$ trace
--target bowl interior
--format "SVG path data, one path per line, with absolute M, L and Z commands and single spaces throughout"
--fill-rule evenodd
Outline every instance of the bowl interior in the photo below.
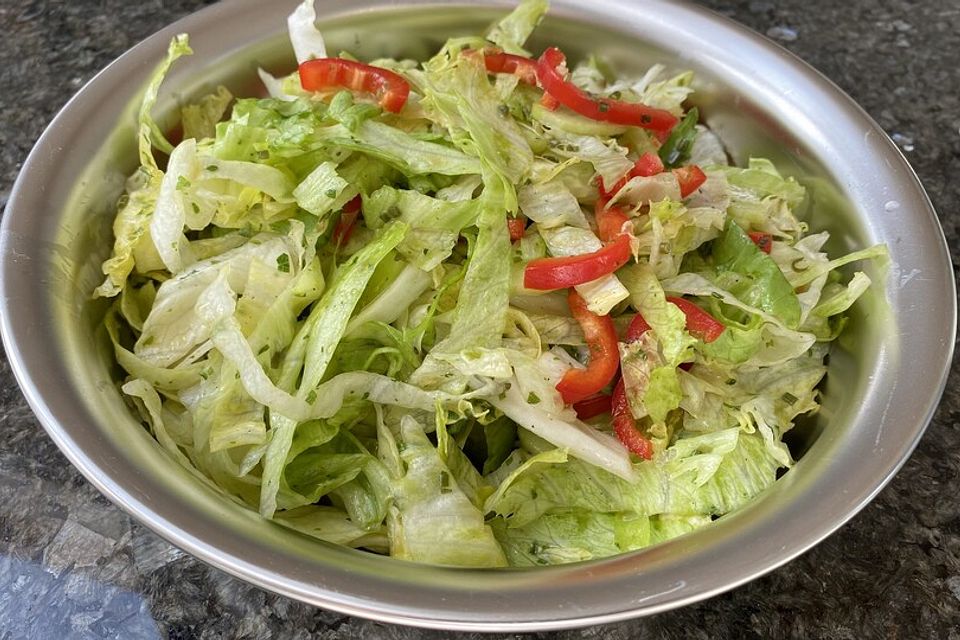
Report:
M 877 283 L 854 308 L 847 330 L 832 352 L 821 413 L 805 422 L 791 442 L 800 462 L 752 505 L 698 532 L 637 553 L 577 565 L 531 570 L 470 571 L 418 566 L 326 544 L 274 525 L 201 484 L 165 454 L 133 416 L 116 387 L 120 375 L 101 325 L 106 303 L 89 300 L 112 240 L 111 223 L 125 178 L 135 167 L 135 113 L 144 82 L 174 33 L 188 31 L 196 55 L 178 62 L 165 84 L 157 111 L 163 124 L 174 125 L 178 106 L 223 84 L 239 97 L 259 93 L 256 66 L 283 73 L 294 68 L 283 19 L 294 4 L 247 1 L 215 6 L 145 41 L 97 77 L 60 114 L 31 156 L 10 202 L 3 233 L 4 338 L 28 399 L 61 449 L 102 491 L 174 543 L 225 570 L 291 596 L 350 613 L 428 626 L 497 629 L 561 627 L 667 609 L 730 588 L 785 562 L 826 536 L 860 508 L 898 468 L 919 437 L 939 396 L 950 355 L 955 317 L 952 274 L 934 213 L 909 167 L 875 124 L 828 82 L 772 45 L 703 11 L 658 1 L 642 11 L 627 2 L 558 2 L 530 45 L 533 51 L 558 43 L 573 60 L 590 53 L 604 55 L 623 71 L 639 71 L 656 62 L 697 72 L 695 103 L 739 164 L 753 155 L 768 157 L 809 189 L 805 217 L 812 229 L 832 232 L 831 254 L 886 242 L 893 258 L 889 269 L 876 263 L 858 266 Z M 320 24 L 331 52 L 347 50 L 364 60 L 382 56 L 426 58 L 450 35 L 481 32 L 504 7 L 418 2 L 400 6 L 387 2 L 323 2 Z

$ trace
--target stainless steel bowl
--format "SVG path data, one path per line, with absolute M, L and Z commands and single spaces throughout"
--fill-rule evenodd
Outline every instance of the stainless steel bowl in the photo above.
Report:
M 835 86 L 791 55 L 743 28 L 700 9 L 661 0 L 648 0 L 641 8 L 626 0 L 558 0 L 536 37 L 532 48 L 557 43 L 574 57 L 596 50 L 628 70 L 659 60 L 698 72 L 698 105 L 739 162 L 752 154 L 770 157 L 809 187 L 809 223 L 834 232 L 832 252 L 886 242 L 893 261 L 888 271 L 873 263 L 866 268 L 877 284 L 855 308 L 850 325 L 833 354 L 821 413 L 804 428 L 795 448 L 804 453 L 798 464 L 753 504 L 703 530 L 640 552 L 582 564 L 526 570 L 461 570 L 414 565 L 322 543 L 271 524 L 199 484 L 163 453 L 122 402 L 116 384 L 118 373 L 98 327 L 104 308 L 89 300 L 111 242 L 110 223 L 124 177 L 135 165 L 133 113 L 148 73 L 161 58 L 172 34 L 188 31 L 197 54 L 175 66 L 159 108 L 171 125 L 175 104 L 223 82 L 238 95 L 255 91 L 255 66 L 290 71 L 293 57 L 286 42 L 284 18 L 295 3 L 240 0 L 210 7 L 158 33 L 124 55 L 94 79 L 60 112 L 31 153 L 13 190 L 0 233 L 3 338 L 18 381 L 45 428 L 75 466 L 110 499 L 177 546 L 227 572 L 287 596 L 354 615 L 428 627 L 483 630 L 541 630 L 617 620 L 667 610 L 731 589 L 796 557 L 842 525 L 885 485 L 916 445 L 940 397 L 951 357 L 956 318 L 953 276 L 946 245 L 931 204 L 906 161 L 876 124 Z M 385 55 L 424 58 L 452 33 L 478 32 L 507 6 L 501 2 L 468 3 L 323 0 L 320 19 L 333 51 L 347 48 L 365 59 Z

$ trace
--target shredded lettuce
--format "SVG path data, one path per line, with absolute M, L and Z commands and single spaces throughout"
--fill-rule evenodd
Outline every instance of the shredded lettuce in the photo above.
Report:
M 486 39 L 497 45 L 510 54 L 530 55 L 522 46 L 543 18 L 549 7 L 547 0 L 525 0 L 512 12 L 496 23 L 486 35 Z
M 269 98 L 234 97 L 223 86 L 180 110 L 183 138 L 172 145 L 151 114 L 168 68 L 191 49 L 179 35 L 147 85 L 138 118 L 139 169 L 129 178 L 114 221 L 114 246 L 95 296 L 114 298 L 102 323 L 123 377 L 119 387 L 162 451 L 208 486 L 279 524 L 326 541 L 412 561 L 464 567 L 532 566 L 591 560 L 642 548 L 703 528 L 762 494 L 795 460 L 784 436 L 818 407 L 830 347 L 858 300 L 883 274 L 884 246 L 828 256 L 829 233 L 807 233 L 804 184 L 760 157 L 732 167 L 720 138 L 683 107 L 694 86 L 689 71 L 666 77 L 660 64 L 637 76 L 619 73 L 603 59 L 571 60 L 570 81 L 594 95 L 642 103 L 674 113 L 682 122 L 666 138 L 638 127 L 600 122 L 540 103 L 543 91 L 512 74 L 487 72 L 481 51 L 529 55 L 527 41 L 547 10 L 546 0 L 525 0 L 482 36 L 453 37 L 428 60 L 373 59 L 408 82 L 412 92 L 400 112 L 385 112 L 368 93 L 345 86 L 305 92 L 296 73 L 277 78 L 259 70 Z M 651 459 L 638 459 L 619 441 L 609 412 L 583 420 L 557 387 L 571 370 L 590 367 L 596 331 L 572 316 L 567 289 L 540 291 L 523 287 L 525 266 L 532 260 L 575 258 L 602 249 L 597 207 L 618 207 L 633 251 L 627 265 L 575 286 L 593 314 L 610 317 L 618 338 L 619 373 L 634 426 L 651 444 Z M 312 0 L 305 0 L 287 19 L 296 62 L 328 56 Z M 704 169 L 705 181 L 684 198 L 674 168 L 694 164 Z M 669 170 L 652 176 L 628 175 L 643 153 L 658 153 Z M 674 303 L 678 295 L 714 319 L 713 333 Z M 626 339 L 639 315 L 650 329 Z M 592 391 L 610 394 L 615 379 Z
M 327 57 L 325 44 L 322 34 L 317 30 L 315 22 L 317 18 L 314 6 L 314 0 L 304 0 L 288 18 L 287 22 L 291 44 L 298 64 L 311 59 Z

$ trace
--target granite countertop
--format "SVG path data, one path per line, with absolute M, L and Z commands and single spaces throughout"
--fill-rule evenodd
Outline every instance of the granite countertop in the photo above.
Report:
M 5 357 L 0 356 L 0 638 L 116 638 L 126 640 L 154 638 L 463 638 L 477 635 L 424 631 L 384 625 L 316 609 L 258 589 L 192 559 L 136 523 L 106 500 L 68 464 L 33 416 L 16 385 Z M 953 374 L 935 419 L 910 461 L 876 500 L 841 530 L 807 554 L 763 578 L 706 602 L 646 619 L 574 631 L 511 636 L 517 638 L 946 638 L 960 640 L 960 403 L 960 380 Z M 960 87 L 960 1 L 956 0 L 700 0 L 704 4 L 772 38 L 818 68 L 856 99 L 898 143 L 922 179 L 941 217 L 956 267 L 960 251 Z M 205 4 L 204 0 L 2 0 L 0 10 L 0 207 L 5 201 L 22 161 L 54 113 L 90 77 L 129 47 L 161 27 Z

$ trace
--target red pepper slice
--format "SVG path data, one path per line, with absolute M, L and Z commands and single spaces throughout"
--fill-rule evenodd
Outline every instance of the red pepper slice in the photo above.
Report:
M 637 428 L 635 419 L 631 413 L 626 395 L 624 382 L 622 377 L 616 385 L 612 396 L 611 411 L 613 418 L 612 422 L 615 434 L 627 450 L 641 458 L 647 460 L 651 459 L 653 455 L 653 447 L 651 441 Z
M 645 333 L 651 329 L 650 325 L 645 320 L 642 315 L 638 313 L 632 320 L 627 329 L 626 336 L 625 335 L 626 342 L 632 342 L 637 340 Z
M 614 272 L 628 262 L 632 254 L 629 235 L 619 235 L 614 242 L 609 243 L 596 252 L 564 257 L 541 258 L 530 261 L 525 268 L 524 277 L 524 286 L 529 289 L 544 290 L 555 290 L 574 286 L 595 280 L 603 276 Z
M 611 412 L 613 419 L 614 432 L 623 445 L 632 453 L 644 459 L 650 459 L 653 454 L 653 447 L 649 439 L 644 436 L 636 426 L 636 422 L 630 410 L 625 391 L 625 384 L 622 377 L 615 387 L 611 402 Z M 625 338 L 628 343 L 638 340 L 650 327 L 641 314 L 637 314 L 628 327 Z
M 558 100 L 548 93 L 544 93 L 541 97 L 540 104 L 545 108 L 550 111 L 555 111 L 559 108 L 560 104 Z
M 521 81 L 532 86 L 536 86 L 537 82 L 537 62 L 532 59 L 517 55 L 500 52 L 490 52 L 484 54 L 484 60 L 487 71 L 491 73 L 501 73 L 517 75 Z
M 580 420 L 586 420 L 611 411 L 611 395 L 601 393 L 578 402 L 574 403 L 573 407 L 576 412 L 577 416 Z
M 682 198 L 687 197 L 703 185 L 706 180 L 706 175 L 699 166 L 695 165 L 686 166 L 677 168 L 672 170 L 678 181 L 680 188 L 680 193 Z
M 636 161 L 632 169 L 612 186 L 609 190 L 605 189 L 602 177 L 599 180 L 599 192 L 603 198 L 610 198 L 618 192 L 632 177 L 647 177 L 656 175 L 664 171 L 664 166 L 662 161 L 657 154 L 650 152 L 645 152 Z
M 581 326 L 590 352 L 589 364 L 585 369 L 573 368 L 567 371 L 556 386 L 566 404 L 571 404 L 582 401 L 599 392 L 611 382 L 619 367 L 619 355 L 616 331 L 612 320 L 609 315 L 599 316 L 589 310 L 585 301 L 575 290 L 571 290 L 567 298 L 568 304 L 573 316 Z
M 356 92 L 364 92 L 374 94 L 378 99 L 380 106 L 388 112 L 397 113 L 402 109 L 408 98 L 410 87 L 407 81 L 400 75 L 387 69 L 372 66 L 362 63 L 340 58 L 321 58 L 303 62 L 299 67 L 299 73 L 302 89 L 309 91 L 321 91 L 336 88 L 346 88 Z
M 614 207 L 606 207 L 606 199 L 602 198 L 597 201 L 595 208 L 595 218 L 598 229 L 598 236 L 602 241 L 607 242 L 613 241 L 622 234 L 622 227 L 629 221 L 629 217 L 620 208 Z
M 515 242 L 521 239 L 524 235 L 526 227 L 526 220 L 521 217 L 515 217 L 513 218 L 507 218 L 507 225 L 511 242 Z
M 657 131 L 669 130 L 677 124 L 678 119 L 666 110 L 652 108 L 638 103 L 632 103 L 606 98 L 594 98 L 572 83 L 565 80 L 558 68 L 565 64 L 565 56 L 558 48 L 552 47 L 546 50 L 538 60 L 537 77 L 545 92 L 575 112 L 592 119 L 611 123 L 641 127 Z
M 362 200 L 360 195 L 357 195 L 347 203 L 343 207 L 341 215 L 333 232 L 333 240 L 338 246 L 346 244 L 349 240 L 361 211 Z
M 752 231 L 748 233 L 748 235 L 758 248 L 765 253 L 770 254 L 772 249 L 773 235 L 768 233 Z
M 680 308 L 686 317 L 686 328 L 692 333 L 707 343 L 714 341 L 724 332 L 725 326 L 705 311 L 690 301 L 679 297 L 667 297 L 668 301 Z

